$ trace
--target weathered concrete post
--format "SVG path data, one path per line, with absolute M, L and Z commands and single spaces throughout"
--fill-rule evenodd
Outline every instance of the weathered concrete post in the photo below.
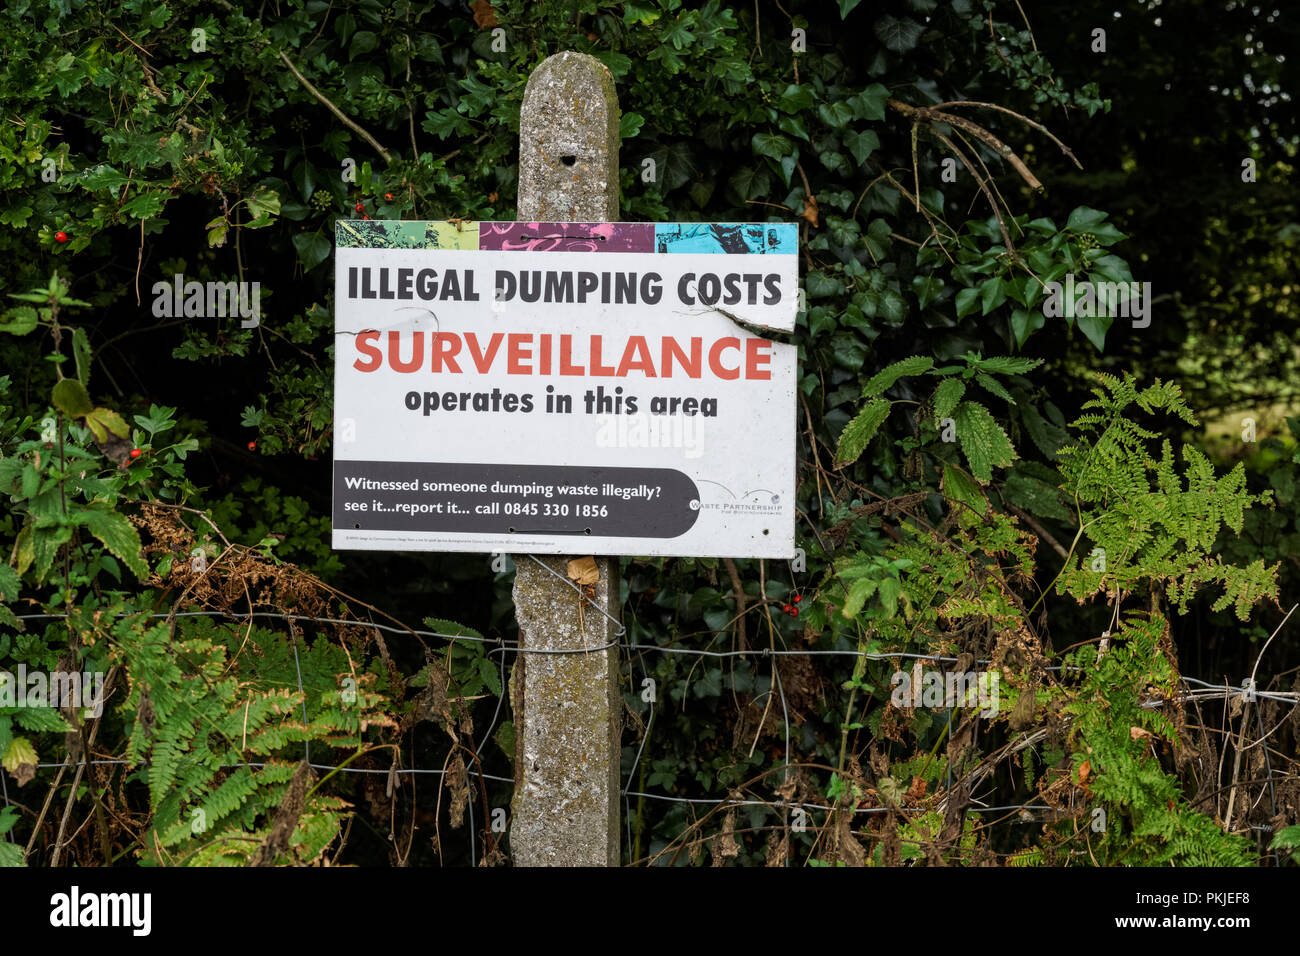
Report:
M 594 603 L 585 605 L 569 580 L 566 557 L 517 556 L 513 594 L 522 647 L 510 681 L 516 733 L 516 784 L 509 841 L 515 865 L 526 866 L 619 866 L 621 696 L 618 689 L 619 657 L 614 638 L 620 585 L 617 558 L 597 558 Z M 521 110 L 518 220 L 545 222 L 600 222 L 619 218 L 619 110 L 612 76 L 600 61 L 588 55 L 566 52 L 550 56 L 531 73 Z

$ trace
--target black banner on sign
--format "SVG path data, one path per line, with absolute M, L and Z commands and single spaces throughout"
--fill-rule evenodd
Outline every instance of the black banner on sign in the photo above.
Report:
M 334 473 L 333 527 L 337 530 L 428 532 L 432 533 L 551 534 L 662 538 L 675 538 L 693 527 L 699 513 L 699 491 L 689 476 L 672 469 L 364 461 L 335 461 Z

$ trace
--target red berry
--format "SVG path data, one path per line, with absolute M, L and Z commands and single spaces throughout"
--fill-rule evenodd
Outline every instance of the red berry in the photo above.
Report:
M 130 457 L 133 459 L 138 458 L 142 453 L 139 448 L 133 448 L 130 453 Z
M 247 448 L 251 451 L 256 449 L 256 441 L 249 441 Z
M 363 220 L 369 220 L 372 218 L 368 215 L 363 215 Z
M 792 606 L 789 603 L 783 604 L 782 609 L 783 612 L 789 614 L 792 610 Z
M 799 616 L 799 612 L 797 608 L 793 608 L 791 612 L 792 616 L 797 617 Z
M 355 211 L 360 212 L 364 212 L 364 203 L 358 202 L 355 206 Z
M 69 241 L 69 237 L 66 233 L 62 231 L 55 232 L 55 241 L 61 244 L 65 243 Z
M 793 602 L 797 604 L 802 600 L 801 595 L 796 594 L 793 598 Z
M 393 194 L 389 193 L 385 193 L 385 200 L 390 202 L 394 199 Z

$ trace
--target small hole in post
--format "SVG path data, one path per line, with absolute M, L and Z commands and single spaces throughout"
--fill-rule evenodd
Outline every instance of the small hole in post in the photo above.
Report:
M 508 528 L 508 533 L 513 534 L 514 534 L 516 530 L 513 526 Z
M 591 528 L 587 528 L 585 529 L 584 530 L 584 534 L 589 535 L 593 532 Z
M 576 155 L 565 155 L 560 157 L 562 163 L 567 166 L 573 166 L 576 162 Z

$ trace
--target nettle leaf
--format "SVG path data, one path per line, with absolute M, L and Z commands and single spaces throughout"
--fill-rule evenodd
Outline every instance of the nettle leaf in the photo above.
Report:
M 85 415 L 85 423 L 91 430 L 97 442 L 103 444 L 107 439 L 107 433 L 111 432 L 119 438 L 126 438 L 129 433 L 129 428 L 127 424 L 117 412 L 104 407 L 96 407 Z
M 866 384 L 863 389 L 863 396 L 875 396 L 879 395 L 896 383 L 899 378 L 923 374 L 933 368 L 934 363 L 932 358 L 923 356 L 913 356 L 894 363 L 874 375 Z
M 467 626 L 449 620 L 427 617 L 423 619 L 427 627 L 442 635 L 482 637 L 480 632 Z
M 977 483 L 961 469 L 949 463 L 945 463 L 941 486 L 944 496 L 951 501 L 967 503 L 979 514 L 984 514 L 988 507 L 988 500 Z
M 1019 358 L 1002 356 L 998 357 L 981 358 L 972 364 L 981 371 L 998 374 L 1011 374 L 1015 375 L 1024 374 L 1044 363 L 1042 359 Z
M 150 570 L 141 556 L 142 544 L 138 532 L 126 517 L 105 507 L 92 506 L 81 511 L 75 516 L 78 523 L 83 524 L 91 534 L 102 542 L 105 547 L 141 579 L 146 578 Z
M 0 331 L 19 336 L 28 334 L 38 326 L 38 316 L 36 310 L 29 306 L 20 306 L 6 310 L 0 318 Z
M 936 419 L 940 421 L 951 416 L 965 392 L 966 386 L 959 378 L 946 378 L 936 389 L 934 397 L 934 409 Z
M 1069 521 L 1073 516 L 1063 503 L 1057 487 L 1038 476 L 1041 472 L 1022 464 L 1011 470 L 1000 490 L 1004 498 L 1022 510 L 1038 516 L 1064 521 Z
M 51 396 L 52 404 L 60 411 L 72 418 L 80 418 L 92 411 L 94 407 L 83 384 L 78 379 L 63 379 L 53 387 Z
M 73 349 L 77 378 L 84 385 L 88 385 L 90 371 L 91 351 L 86 332 L 83 328 L 78 327 L 73 330 Z
M 972 401 L 963 401 L 957 408 L 953 416 L 959 442 L 969 464 L 972 476 L 982 484 L 988 484 L 992 477 L 992 467 L 1007 467 L 1016 457 L 1015 450 L 1005 432 L 983 405 Z
M 855 580 L 850 586 L 849 591 L 842 609 L 842 613 L 845 618 L 852 618 L 862 611 L 867 599 L 874 594 L 877 588 L 877 581 L 866 577 Z
M 976 381 L 984 388 L 988 391 L 1012 404 L 1015 404 L 1015 400 L 1000 382 L 999 382 L 991 376 L 983 373 L 977 373 L 975 377 Z
M 884 398 L 875 397 L 870 400 L 854 419 L 850 421 L 841 434 L 836 453 L 836 461 L 843 465 L 850 464 L 858 459 L 887 416 L 893 404 Z

